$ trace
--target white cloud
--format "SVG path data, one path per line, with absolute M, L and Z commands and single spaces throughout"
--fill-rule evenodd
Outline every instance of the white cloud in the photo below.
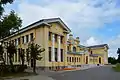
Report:
M 117 49 L 120 48 L 120 35 L 116 36 L 110 40 L 108 42 L 110 48 L 109 52 L 109 56 L 112 56 L 117 58 L 118 54 L 117 56 Z
M 120 10 L 115 8 L 114 7 L 115 2 L 111 2 L 114 4 L 109 4 L 109 0 L 90 0 L 71 0 L 73 1 L 67 0 L 50 0 L 36 1 L 41 3 L 35 4 L 28 2 L 28 0 L 24 0 L 19 4 L 18 9 L 19 13 L 23 20 L 23 25 L 27 25 L 33 22 L 41 19 L 44 18 L 60 17 L 69 27 L 73 32 L 75 36 L 80 36 L 82 40 L 83 41 L 91 36 L 95 36 L 90 32 L 90 29 L 93 29 L 101 27 L 105 24 L 103 23 L 108 23 L 117 19 L 119 14 L 120 14 Z M 99 4 L 100 2 L 102 6 L 94 7 Z
M 118 19 L 120 19 L 120 9 L 115 7 L 116 3 L 115 0 L 41 0 L 37 0 L 37 4 L 35 4 L 28 1 L 30 0 L 22 0 L 22 1 L 18 6 L 18 11 L 23 20 L 23 25 L 27 25 L 43 18 L 46 18 L 59 17 L 65 22 L 72 31 L 73 32 L 75 36 L 79 36 L 82 43 L 83 42 L 84 44 L 91 45 L 98 44 L 102 42 L 99 40 L 99 36 L 95 36 L 94 34 L 96 33 L 92 32 L 92 29 L 98 29 L 104 25 L 106 23 L 110 23 Z M 119 44 L 115 43 L 120 41 L 115 39 L 112 41 L 106 42 L 110 44 L 111 51 L 109 52 L 111 53 L 115 52 L 115 48 Z
M 113 1 L 112 4 L 108 3 L 109 0 L 106 1 L 106 0 L 104 2 L 103 6 L 99 7 L 96 8 L 95 5 L 96 5 L 101 1 L 97 0 L 93 0 L 95 1 L 89 0 L 84 0 L 76 2 L 67 1 L 67 0 L 56 1 L 54 0 L 51 4 L 51 0 L 46 0 L 42 2 L 47 4 L 43 6 L 44 5 L 38 5 L 30 3 L 26 1 L 24 1 L 20 4 L 19 5 L 19 11 L 22 17 L 23 17 L 24 23 L 25 24 L 31 23 L 32 22 L 36 20 L 38 20 L 42 18 L 59 17 L 60 17 L 66 22 L 69 24 L 75 24 L 75 26 L 80 28 L 87 27 L 99 27 L 105 23 L 110 22 L 114 20 L 113 17 L 116 18 L 117 18 L 118 15 L 120 15 L 120 10 L 119 10 L 114 7 L 115 5 L 115 4 Z M 72 25 L 71 27 L 73 27 Z
M 86 42 L 87 47 L 88 46 L 97 45 L 101 43 L 101 42 L 94 38 L 95 37 L 90 37 Z

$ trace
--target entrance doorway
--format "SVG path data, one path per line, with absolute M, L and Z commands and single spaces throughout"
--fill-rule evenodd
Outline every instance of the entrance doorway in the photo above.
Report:
M 88 64 L 88 56 L 86 56 L 86 64 Z
M 101 58 L 99 56 L 99 64 L 101 64 Z

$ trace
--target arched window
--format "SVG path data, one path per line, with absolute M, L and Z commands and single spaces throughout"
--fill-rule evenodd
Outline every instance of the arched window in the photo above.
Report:
M 73 47 L 73 52 L 76 52 L 76 47 Z

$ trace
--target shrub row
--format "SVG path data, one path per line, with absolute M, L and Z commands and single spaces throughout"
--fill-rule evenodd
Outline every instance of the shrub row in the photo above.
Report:
M 8 65 L 0 65 L 0 71 L 2 74 L 11 73 L 15 73 L 24 72 L 25 69 L 27 69 L 27 65 L 22 66 L 24 65 L 13 65 L 13 69 L 12 66 Z

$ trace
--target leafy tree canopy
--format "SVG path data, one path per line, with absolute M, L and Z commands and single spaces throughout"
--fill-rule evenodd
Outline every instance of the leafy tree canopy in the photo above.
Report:
M 4 6 L 8 3 L 12 4 L 14 0 L 0 0 L 0 38 L 4 38 L 4 37 L 8 36 L 19 29 L 22 25 L 21 26 L 22 22 L 23 21 L 19 18 L 21 17 L 17 17 L 19 16 L 12 10 L 9 15 L 5 15 L 3 14 L 4 10 Z
M 3 16 L 1 20 L 0 21 L 0 38 L 6 37 L 7 36 L 11 34 L 17 30 L 19 29 L 19 27 L 23 26 L 21 25 L 22 23 L 22 19 L 21 21 L 20 17 L 18 17 L 16 13 L 13 11 L 11 11 L 9 15 L 7 15 Z
M 4 11 L 4 6 L 8 3 L 12 4 L 11 3 L 15 0 L 0 0 L 0 15 L 2 15 Z
M 109 57 L 108 60 L 108 62 L 112 64 L 116 64 L 117 62 L 117 60 L 113 57 Z

